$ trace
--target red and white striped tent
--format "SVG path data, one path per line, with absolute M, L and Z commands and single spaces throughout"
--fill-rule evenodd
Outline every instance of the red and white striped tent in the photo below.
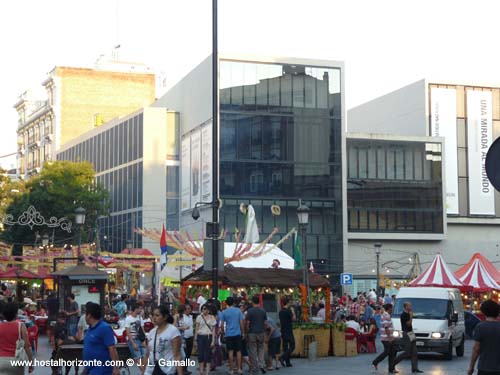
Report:
M 469 289 L 457 278 L 456 278 L 442 258 L 441 254 L 437 254 L 429 267 L 420 275 L 415 279 L 409 283 L 409 287 L 434 287 L 457 288 L 462 289 L 460 290 Z
M 455 274 L 464 285 L 471 287 L 474 292 L 490 292 L 494 290 L 500 290 L 500 285 L 496 282 L 494 278 L 489 272 L 487 268 L 479 258 L 476 258 L 471 261 L 455 273 Z M 469 266 L 463 270 L 462 269 L 467 266 Z
M 492 278 L 500 285 L 500 270 L 495 267 L 488 259 L 478 252 L 479 253 L 474 253 L 469 262 L 457 270 L 454 275 L 461 279 L 470 268 L 477 258 Z

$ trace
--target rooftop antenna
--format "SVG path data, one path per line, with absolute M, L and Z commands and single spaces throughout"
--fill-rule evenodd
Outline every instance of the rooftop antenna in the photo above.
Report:
M 116 26 L 116 43 L 114 47 L 112 52 L 112 56 L 113 60 L 118 61 L 119 58 L 118 53 L 118 49 L 121 47 L 120 42 L 119 27 L 120 29 L 119 16 L 119 0 L 116 0 L 116 6 L 115 10 L 116 10 L 115 16 Z

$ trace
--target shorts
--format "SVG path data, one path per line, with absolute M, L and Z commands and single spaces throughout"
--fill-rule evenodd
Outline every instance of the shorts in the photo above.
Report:
M 206 363 L 210 363 L 211 361 L 211 346 L 210 348 L 212 338 L 211 335 L 198 335 L 197 337 L 197 341 L 198 361 L 201 362 Z
M 277 337 L 279 338 L 271 338 L 268 343 L 268 352 L 269 356 L 273 357 L 281 353 L 281 337 Z
M 226 343 L 226 347 L 227 351 L 234 351 L 238 352 L 241 351 L 241 344 L 242 338 L 241 340 L 241 335 L 237 335 L 239 336 L 226 336 L 225 339 Z
M 137 350 L 134 349 L 131 342 L 129 341 L 128 340 L 128 345 L 132 359 L 139 359 L 144 357 L 146 353 L 146 350 L 141 341 L 136 338 L 134 339 L 133 339 L 138 348 Z

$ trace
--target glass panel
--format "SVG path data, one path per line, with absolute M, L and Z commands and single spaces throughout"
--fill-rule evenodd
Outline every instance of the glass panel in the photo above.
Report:
M 457 147 L 462 147 L 464 148 L 468 147 L 467 142 L 467 131 L 465 119 L 457 119 Z

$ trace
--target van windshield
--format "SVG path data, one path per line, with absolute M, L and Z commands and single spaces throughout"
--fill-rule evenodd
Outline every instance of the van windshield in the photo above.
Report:
M 413 310 L 415 319 L 438 319 L 443 320 L 448 319 L 449 315 L 448 306 L 448 301 L 441 299 L 415 298 L 397 298 L 395 304 L 392 315 L 392 317 L 398 318 L 404 310 L 403 304 L 406 302 L 410 302 Z

